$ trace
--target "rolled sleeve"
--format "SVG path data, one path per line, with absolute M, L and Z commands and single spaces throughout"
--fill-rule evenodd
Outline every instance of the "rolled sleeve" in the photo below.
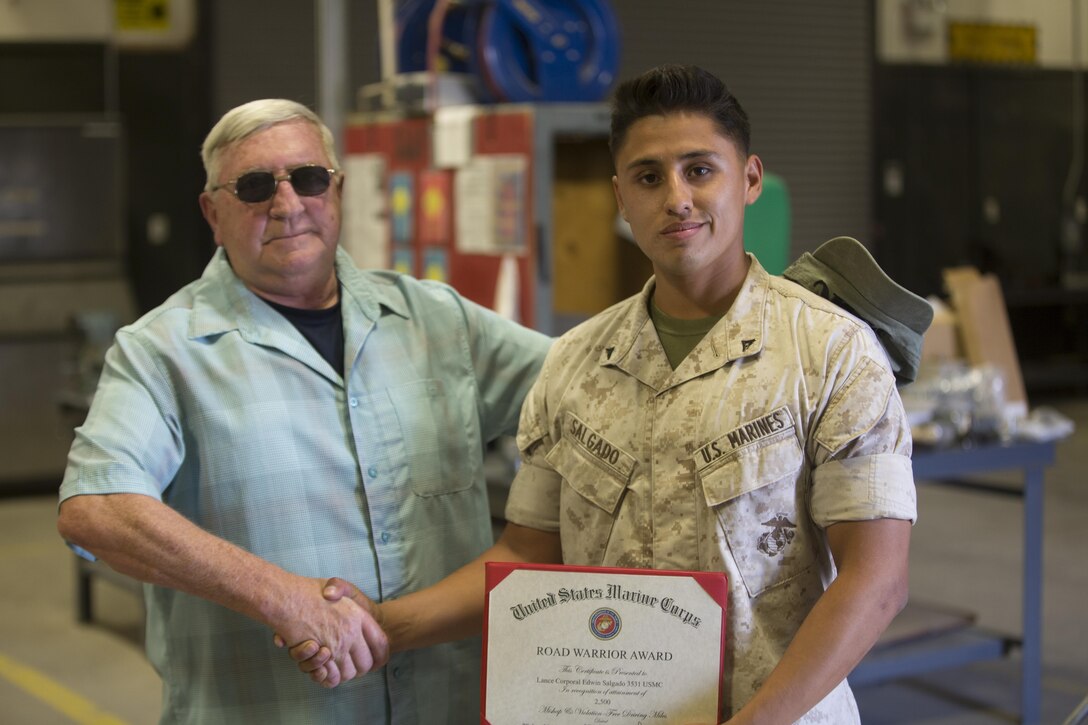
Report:
M 547 395 L 550 368 L 554 363 L 554 348 L 539 377 L 526 398 L 522 407 L 516 440 L 522 462 L 511 486 L 505 511 L 505 518 L 512 523 L 547 531 L 559 531 L 560 492 L 562 485 L 562 477 L 547 460 L 547 456 L 555 444 L 555 437 L 549 424 L 549 409 Z
M 512 484 L 505 511 L 507 521 L 520 525 L 544 531 L 557 532 L 560 528 L 559 522 L 560 494 L 562 479 L 558 473 L 550 468 L 531 464 L 521 466 Z
M 823 528 L 838 522 L 889 518 L 909 520 L 913 523 L 917 518 L 917 503 L 910 457 L 898 454 L 879 454 L 867 456 L 828 461 L 814 470 L 811 509 L 814 522 Z

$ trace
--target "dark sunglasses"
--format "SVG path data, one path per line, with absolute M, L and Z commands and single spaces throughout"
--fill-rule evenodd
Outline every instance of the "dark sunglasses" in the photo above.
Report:
M 269 171 L 256 171 L 248 172 L 223 184 L 210 188 L 212 192 L 222 188 L 227 188 L 235 194 L 240 201 L 247 203 L 258 203 L 267 201 L 273 197 L 280 181 L 289 180 L 296 194 L 310 197 L 322 195 L 329 188 L 333 176 L 338 170 L 315 165 L 306 165 L 287 170 L 284 176 L 277 176 Z

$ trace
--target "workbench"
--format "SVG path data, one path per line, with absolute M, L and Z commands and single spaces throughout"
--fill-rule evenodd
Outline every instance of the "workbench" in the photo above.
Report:
M 1017 645 L 1021 651 L 1021 722 L 1027 724 L 1040 723 L 1041 705 L 1043 549 L 1044 511 L 1043 500 L 1045 468 L 1055 461 L 1055 442 L 1026 442 L 1011 444 L 937 450 L 917 450 L 913 457 L 914 478 L 920 485 L 934 484 L 955 486 L 986 493 L 1017 496 L 1023 499 L 1022 622 L 1020 636 L 998 633 L 971 626 L 953 629 L 947 632 L 874 648 L 849 677 L 851 685 L 857 687 L 937 670 L 962 666 L 976 661 L 1006 656 Z M 1022 487 L 1009 487 L 971 479 L 979 474 L 1018 470 L 1023 478 Z

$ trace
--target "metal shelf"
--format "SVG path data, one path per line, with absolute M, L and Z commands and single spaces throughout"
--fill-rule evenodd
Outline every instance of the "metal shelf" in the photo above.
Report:
M 939 634 L 917 640 L 874 649 L 852 673 L 849 677 L 850 686 L 865 686 L 942 669 L 961 667 L 974 662 L 999 658 L 1004 656 L 1019 642 L 1003 635 L 972 627 L 943 634 Z

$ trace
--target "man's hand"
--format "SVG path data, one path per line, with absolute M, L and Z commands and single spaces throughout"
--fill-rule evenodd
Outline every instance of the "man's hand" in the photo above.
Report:
M 457 640 L 479 633 L 482 620 L 485 585 L 485 564 L 489 561 L 523 562 L 560 564 L 563 560 L 559 534 L 508 523 L 499 540 L 489 549 L 436 584 L 377 605 L 350 583 L 338 578 L 329 579 L 321 590 L 329 605 L 349 603 L 367 612 L 383 635 L 384 651 L 374 650 L 374 667 L 387 661 L 390 649 L 409 650 Z M 336 665 L 335 648 L 318 636 L 293 640 L 290 653 L 302 672 L 308 673 L 314 681 L 327 685 L 347 679 L 330 672 L 330 665 Z
M 303 579 L 306 583 L 290 620 L 276 628 L 275 642 L 278 647 L 290 645 L 291 656 L 299 663 L 299 670 L 310 674 L 312 680 L 326 687 L 331 688 L 385 665 L 389 654 L 389 641 L 380 623 L 380 612 L 375 604 L 350 583 L 335 578 L 325 582 L 319 579 Z
M 334 577 L 325 582 L 322 592 L 323 597 L 332 605 L 343 602 L 352 603 L 367 613 L 370 627 L 364 634 L 372 659 L 371 667 L 360 674 L 382 666 L 387 662 L 389 653 L 388 638 L 382 628 L 382 614 L 379 607 L 350 582 Z M 341 682 L 350 680 L 354 676 L 344 676 L 331 648 L 322 640 L 308 639 L 291 646 L 289 652 L 301 672 L 309 674 L 313 681 L 327 687 L 334 687 Z M 276 646 L 283 647 L 287 642 L 278 632 L 275 637 Z

